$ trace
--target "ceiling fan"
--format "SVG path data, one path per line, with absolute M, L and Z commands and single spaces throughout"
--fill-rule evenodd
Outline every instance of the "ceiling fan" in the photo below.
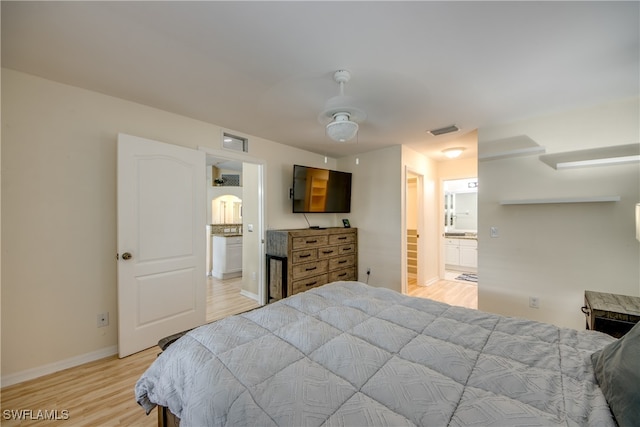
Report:
M 349 97 L 344 94 L 344 85 L 351 79 L 351 73 L 347 70 L 339 70 L 334 73 L 333 78 L 339 85 L 340 90 L 339 95 L 331 98 L 325 104 L 324 109 L 317 119 L 322 123 L 326 125 L 326 134 L 333 140 L 337 142 L 346 142 L 354 138 L 357 134 L 359 127 L 358 123 L 366 120 L 366 113 L 358 108 L 353 106 L 353 98 Z

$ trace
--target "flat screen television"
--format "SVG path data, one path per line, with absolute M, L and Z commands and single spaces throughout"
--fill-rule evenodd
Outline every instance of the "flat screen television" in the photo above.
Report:
M 293 213 L 350 213 L 351 197 L 351 190 L 352 174 L 350 173 L 298 165 L 294 165 L 293 172 Z

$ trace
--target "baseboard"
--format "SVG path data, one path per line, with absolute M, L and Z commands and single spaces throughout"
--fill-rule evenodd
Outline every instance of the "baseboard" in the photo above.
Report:
M 252 299 L 257 302 L 260 303 L 258 295 L 254 293 L 245 290 L 241 290 L 240 295 L 244 296 L 248 298 Z
M 118 354 L 118 349 L 117 345 L 115 345 L 91 352 L 63 360 L 12 374 L 4 375 L 0 378 L 0 383 L 2 388 L 37 378 L 66 369 Z

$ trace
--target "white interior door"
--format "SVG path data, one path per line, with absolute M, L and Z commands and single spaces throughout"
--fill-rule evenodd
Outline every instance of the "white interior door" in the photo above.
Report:
M 117 186 L 118 208 L 118 336 L 119 356 L 123 357 L 153 346 L 163 337 L 204 324 L 206 317 L 206 293 L 205 270 L 206 176 L 204 152 L 127 135 L 119 134 L 118 139 L 118 181 Z

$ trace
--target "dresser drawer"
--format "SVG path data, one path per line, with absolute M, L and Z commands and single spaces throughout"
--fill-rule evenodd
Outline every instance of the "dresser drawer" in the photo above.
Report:
M 326 246 L 328 247 L 319 248 L 318 251 L 318 258 L 320 259 L 332 257 L 339 255 L 339 247 L 337 246 Z
M 314 261 L 318 259 L 318 249 L 309 249 L 305 250 L 296 251 L 292 252 L 292 263 L 296 264 L 304 262 Z
M 328 271 L 328 261 L 326 260 L 319 261 L 308 263 L 294 265 L 292 268 L 292 279 L 294 280 L 308 277 L 325 273 Z
M 335 234 L 329 235 L 329 245 L 333 245 L 356 242 L 355 241 L 355 234 L 353 233 L 343 233 L 339 234 Z
M 340 255 L 351 254 L 355 254 L 356 250 L 356 243 L 354 242 L 350 244 L 348 244 L 342 245 L 338 247 L 338 254 Z
M 344 256 L 337 257 L 329 260 L 329 269 L 330 271 L 338 269 L 342 269 L 344 268 L 353 266 L 355 263 L 355 255 L 346 255 Z
M 329 282 L 340 281 L 351 281 L 356 280 L 356 272 L 354 267 L 350 267 L 352 268 L 347 268 L 335 271 L 329 273 Z
M 322 275 L 314 276 L 299 280 L 294 281 L 292 282 L 293 294 L 305 291 L 315 287 L 323 285 L 329 282 L 327 273 Z
M 318 236 L 296 237 L 292 237 L 292 249 L 294 250 L 312 248 L 320 246 L 326 246 L 328 243 L 328 236 Z

